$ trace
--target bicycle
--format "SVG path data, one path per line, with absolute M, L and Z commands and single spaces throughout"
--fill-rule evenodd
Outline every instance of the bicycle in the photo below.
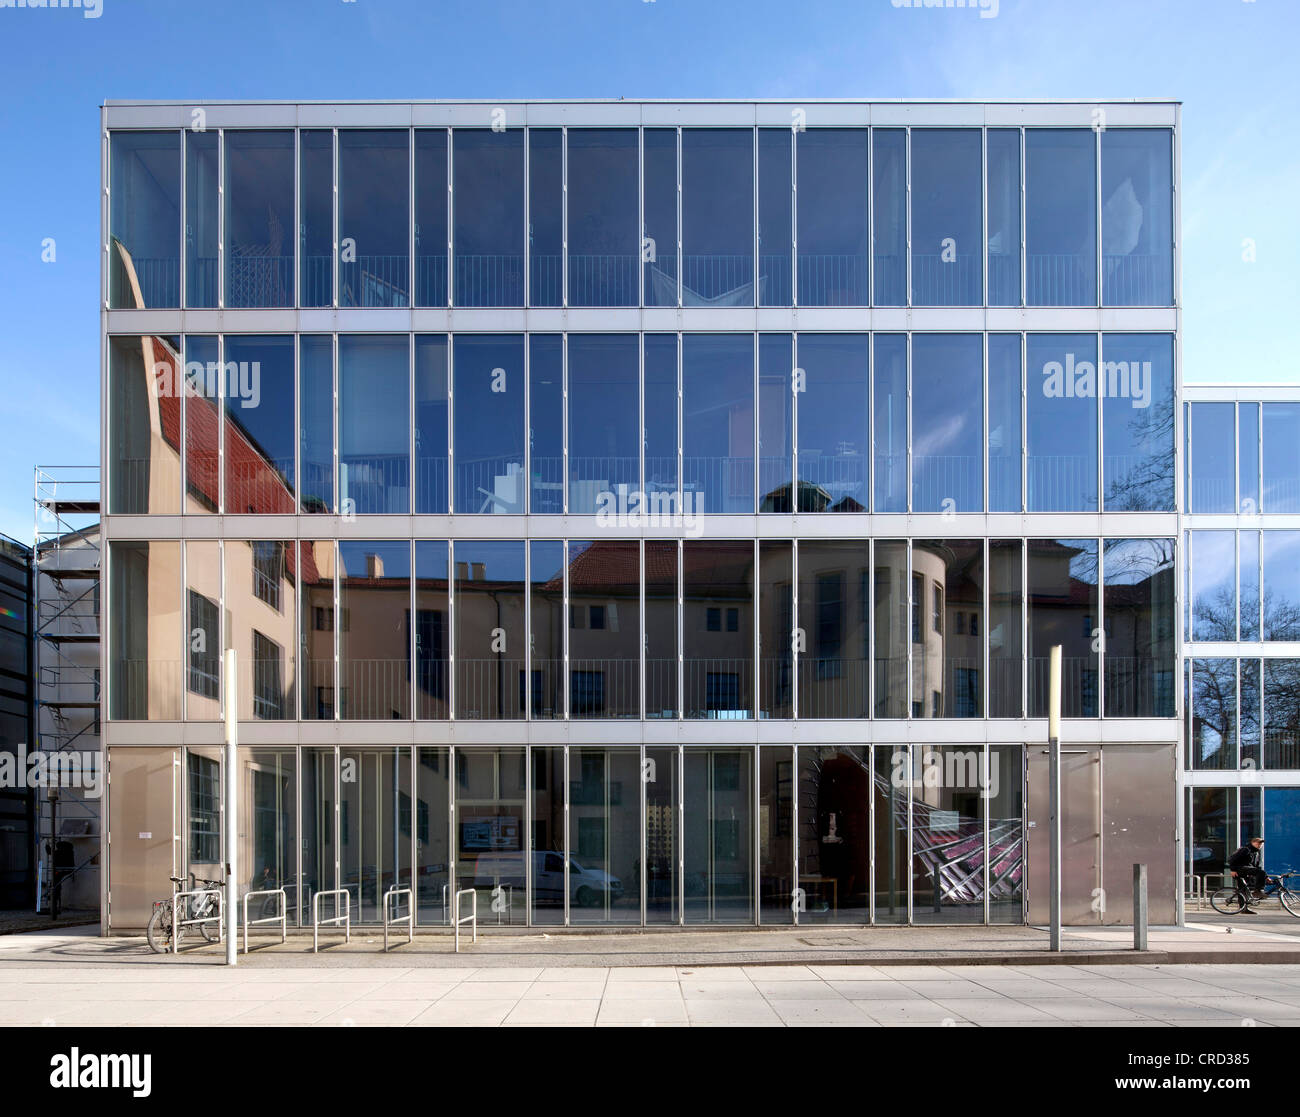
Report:
M 197 926 L 203 938 L 210 943 L 221 941 L 221 929 L 217 920 L 220 891 L 224 886 L 222 881 L 199 879 L 191 872 L 188 879 L 191 891 L 200 888 L 209 890 L 198 896 L 187 896 L 182 900 L 179 920 L 176 913 L 176 894 L 187 881 L 184 877 L 170 877 L 173 887 L 172 899 L 155 901 L 146 932 L 147 944 L 156 953 L 169 953 L 173 946 L 173 938 L 178 949 L 188 929 Z
M 1300 874 L 1295 871 L 1289 871 L 1282 874 L 1268 876 L 1264 887 L 1250 902 L 1251 906 L 1277 898 L 1284 909 L 1294 917 L 1300 918 L 1300 891 L 1292 891 L 1287 884 L 1287 880 Z M 1210 903 L 1214 910 L 1225 915 L 1239 914 L 1244 907 L 1241 893 L 1236 886 L 1219 888 L 1210 896 Z

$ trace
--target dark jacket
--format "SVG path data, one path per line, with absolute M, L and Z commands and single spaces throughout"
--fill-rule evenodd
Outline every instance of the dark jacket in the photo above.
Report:
M 1240 871 L 1245 868 L 1253 868 L 1257 869 L 1261 867 L 1261 851 L 1248 843 L 1234 852 L 1228 860 L 1228 867 L 1234 871 Z

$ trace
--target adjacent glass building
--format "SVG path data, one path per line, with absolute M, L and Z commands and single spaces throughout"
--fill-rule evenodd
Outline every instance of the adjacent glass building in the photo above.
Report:
M 487 923 L 515 926 L 1019 923 L 1046 915 L 1046 661 L 1064 646 L 1068 920 L 1123 922 L 1131 863 L 1149 864 L 1153 918 L 1172 922 L 1182 909 L 1184 771 L 1189 565 L 1203 543 L 1182 517 L 1185 492 L 1221 499 L 1213 468 L 1184 451 L 1179 355 L 1176 104 L 956 104 L 829 102 L 423 102 L 408 104 L 109 104 L 104 111 L 103 405 L 107 564 L 104 677 L 111 833 L 104 928 L 140 927 L 173 871 L 218 875 L 222 780 L 240 780 L 240 888 L 285 887 L 293 919 L 308 922 L 315 892 L 347 889 L 356 919 L 377 920 L 388 888 L 411 887 L 420 926 L 446 926 L 455 890 L 478 888 Z M 238 652 L 239 772 L 222 771 L 222 650 Z M 1264 503 L 1287 500 L 1281 464 L 1264 473 Z M 1259 550 L 1285 564 L 1280 537 Z

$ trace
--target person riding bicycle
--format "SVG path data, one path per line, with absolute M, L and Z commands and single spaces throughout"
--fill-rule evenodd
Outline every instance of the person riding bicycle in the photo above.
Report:
M 1262 849 L 1264 842 L 1263 837 L 1255 836 L 1246 844 L 1233 853 L 1228 861 L 1228 867 L 1234 879 L 1235 886 L 1242 899 L 1241 914 L 1255 914 L 1255 910 L 1249 906 L 1253 900 L 1259 898 L 1260 892 L 1266 885 L 1268 878 L 1262 867 Z

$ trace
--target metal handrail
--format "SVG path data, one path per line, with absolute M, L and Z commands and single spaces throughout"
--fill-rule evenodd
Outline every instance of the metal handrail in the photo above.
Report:
M 472 923 L 473 943 L 477 943 L 477 889 L 470 888 L 459 890 L 455 893 L 453 910 L 454 940 L 454 952 L 459 952 L 460 936 L 460 926 L 467 921 Z M 467 894 L 472 897 L 471 913 L 467 916 L 460 916 L 461 898 Z
M 351 895 L 347 889 L 317 891 L 313 896 L 312 901 L 313 935 L 313 953 L 318 952 L 318 937 L 320 925 L 336 926 L 340 923 L 344 924 L 345 936 L 345 943 L 350 943 L 350 927 Z M 321 920 L 319 913 L 319 900 L 325 896 L 342 897 L 344 901 L 344 914 Z
M 281 924 L 281 946 L 287 941 L 287 894 L 284 888 L 251 891 L 244 894 L 242 903 L 243 911 L 244 954 L 249 952 L 249 927 L 276 922 Z M 252 897 L 263 897 L 277 894 L 280 898 L 280 912 L 278 916 L 264 917 L 249 921 L 249 902 Z
M 412 890 L 408 887 L 394 887 L 384 893 L 382 901 L 384 940 L 384 952 L 388 950 L 389 927 L 405 923 L 408 929 L 408 944 L 413 942 L 413 917 L 414 911 Z M 399 900 L 404 894 L 407 898 L 408 910 L 406 916 L 396 916 L 390 920 L 389 915 L 389 899 Z M 394 903 L 394 911 L 399 905 Z
M 222 901 L 222 890 L 218 888 L 205 888 L 182 891 L 173 890 L 173 908 L 172 953 L 177 955 L 180 936 L 178 932 L 180 927 L 217 922 L 219 929 L 219 941 L 224 941 L 225 933 L 225 922 L 221 915 Z M 216 914 L 184 920 L 179 918 L 181 909 L 179 901 L 185 898 L 203 895 L 212 895 L 216 897 Z
M 1203 909 L 1206 896 L 1205 887 L 1205 878 L 1199 875 L 1191 874 L 1185 874 L 1185 899 L 1195 903 L 1198 910 Z

